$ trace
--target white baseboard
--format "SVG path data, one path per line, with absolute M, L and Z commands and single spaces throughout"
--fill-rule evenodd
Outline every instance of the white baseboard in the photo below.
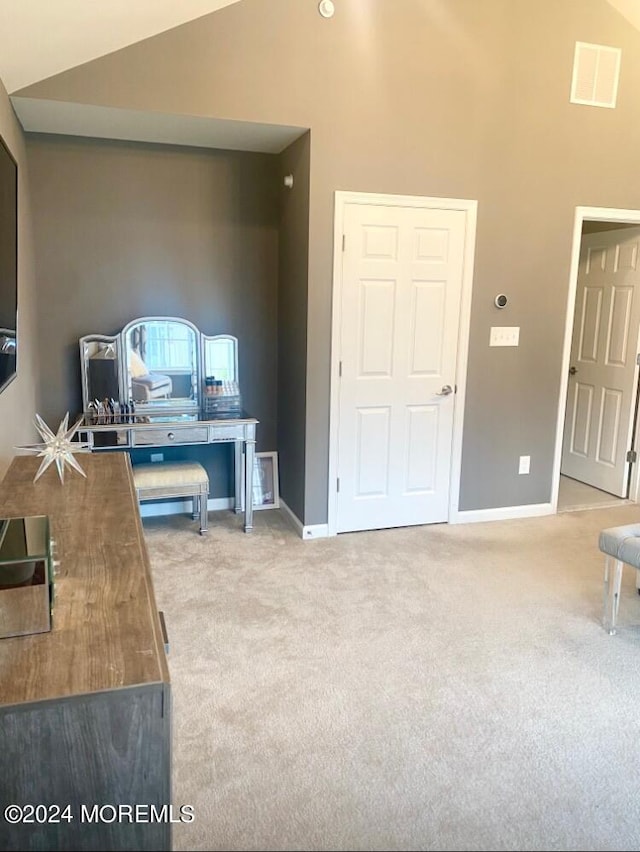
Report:
M 329 537 L 328 524 L 318 524 L 314 525 L 307 525 L 303 527 L 303 540 L 312 540 Z
M 481 522 L 517 519 L 555 514 L 553 503 L 546 503 L 525 505 L 476 510 L 458 511 L 456 515 L 448 520 L 450 524 L 472 523 Z
M 545 503 L 477 510 L 458 511 L 456 515 L 449 519 L 449 524 L 458 524 L 505 520 L 556 514 L 552 503 Z M 158 516 L 191 513 L 192 509 L 192 501 L 188 498 L 184 500 L 144 502 L 140 506 L 141 517 L 154 517 Z M 280 498 L 280 509 L 302 540 L 312 540 L 329 537 L 328 524 L 303 525 L 299 519 L 282 498 Z M 234 498 L 209 498 L 208 503 L 208 511 L 218 511 L 234 509 Z
M 291 524 L 298 534 L 304 540 L 313 540 L 328 537 L 328 524 L 309 525 L 305 526 L 280 496 L 280 507 L 283 511 L 284 515 Z
M 296 531 L 301 538 L 303 538 L 303 524 L 282 498 L 280 496 L 280 509 L 282 510 L 285 517 Z
M 192 500 L 189 497 L 185 500 L 165 501 L 145 502 L 140 505 L 140 513 L 141 517 L 152 517 L 165 515 L 184 514 L 191 514 L 192 510 Z M 207 506 L 209 511 L 215 511 L 232 509 L 235 504 L 234 498 L 209 498 Z

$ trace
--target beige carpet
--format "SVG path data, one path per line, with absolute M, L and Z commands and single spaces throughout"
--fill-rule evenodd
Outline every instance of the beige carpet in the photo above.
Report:
M 637 850 L 640 846 L 640 603 L 631 569 L 624 575 L 619 634 L 610 638 L 601 628 L 602 562 L 596 539 L 601 528 L 639 520 L 636 505 L 525 520 L 456 526 L 442 525 L 346 535 L 303 543 L 275 510 L 256 513 L 257 528 L 248 536 L 241 531 L 240 518 L 228 513 L 211 513 L 209 536 L 201 538 L 189 518 L 148 519 L 145 525 L 159 607 L 165 611 L 170 638 L 174 720 L 174 803 L 194 805 L 195 822 L 173 827 L 176 850 L 330 850 L 419 849 L 450 850 Z

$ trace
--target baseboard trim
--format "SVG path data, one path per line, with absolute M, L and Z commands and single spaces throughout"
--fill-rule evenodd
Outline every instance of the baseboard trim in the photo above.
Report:
M 285 517 L 302 539 L 303 537 L 303 525 L 297 516 L 280 496 L 280 509 L 282 510 Z
M 449 520 L 449 524 L 475 523 L 480 522 L 519 519 L 555 514 L 555 510 L 552 503 L 548 503 L 534 504 L 477 510 L 458 511 L 455 517 Z
M 185 500 L 146 502 L 140 504 L 140 513 L 141 517 L 153 517 L 166 515 L 185 514 L 191 514 L 192 510 L 192 500 L 189 498 Z M 218 511 L 232 509 L 235 504 L 234 498 L 209 498 L 207 506 L 209 511 Z
M 298 534 L 304 540 L 313 540 L 328 537 L 328 524 L 304 525 L 282 498 L 280 496 L 280 509 L 282 509 L 285 517 L 291 524 Z
M 328 524 L 318 524 L 314 525 L 305 525 L 303 528 L 303 540 L 312 540 L 329 537 Z

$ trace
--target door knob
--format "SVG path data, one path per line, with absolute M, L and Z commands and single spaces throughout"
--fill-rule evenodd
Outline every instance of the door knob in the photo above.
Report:
M 576 367 L 575 366 L 571 366 L 573 367 L 570 367 L 569 372 L 570 375 L 575 375 L 578 371 Z
M 436 395 L 446 396 L 451 394 L 452 392 L 453 394 L 453 388 L 449 385 L 444 385 L 441 390 L 442 391 L 436 392 Z

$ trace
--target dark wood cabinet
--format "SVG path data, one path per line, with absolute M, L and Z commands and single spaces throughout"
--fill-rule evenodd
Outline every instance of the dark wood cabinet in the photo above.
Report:
M 85 454 L 78 457 L 88 478 L 69 471 L 62 486 L 53 467 L 36 483 L 32 481 L 40 460 L 29 456 L 14 459 L 0 488 L 0 517 L 48 514 L 60 565 L 54 584 L 55 592 L 51 632 L 0 640 L 0 850 L 167 850 L 171 848 L 171 732 L 170 683 L 160 619 L 155 603 L 148 559 L 127 453 Z M 28 806 L 43 806 L 30 823 L 9 824 L 3 812 L 12 803 L 28 810 Z

